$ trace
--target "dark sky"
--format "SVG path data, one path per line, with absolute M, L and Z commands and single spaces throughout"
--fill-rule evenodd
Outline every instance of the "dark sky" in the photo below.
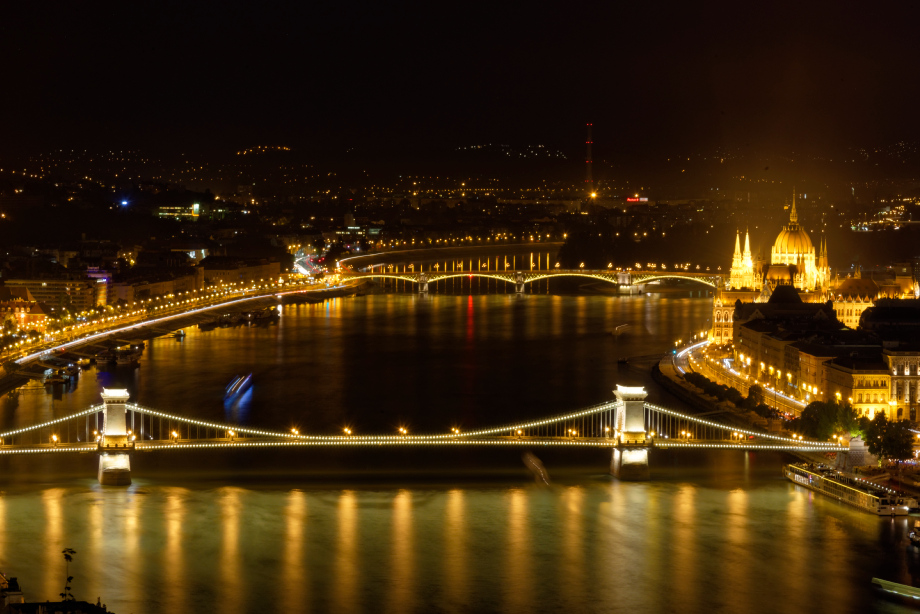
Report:
M 283 144 L 323 153 L 353 148 L 381 155 L 477 143 L 546 144 L 579 155 L 585 121 L 594 121 L 598 148 L 641 151 L 703 149 L 719 145 L 781 151 L 878 144 L 920 137 L 920 45 L 916 29 L 920 11 L 913 2 L 686 3 L 603 2 L 408 4 L 329 2 L 187 2 L 4 2 L 0 8 L 1 154 L 65 147 L 137 147 L 161 151 L 221 151 L 261 144 Z

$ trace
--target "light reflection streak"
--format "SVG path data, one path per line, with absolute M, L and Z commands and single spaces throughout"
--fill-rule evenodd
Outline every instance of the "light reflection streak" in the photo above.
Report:
M 532 567 L 528 505 L 528 494 L 520 489 L 515 489 L 510 492 L 508 504 L 508 536 L 507 559 L 505 563 L 507 578 L 502 587 L 506 611 L 532 611 Z
M 223 488 L 220 497 L 222 533 L 221 553 L 220 560 L 221 593 L 222 611 L 242 611 L 243 601 L 242 587 L 245 585 L 241 577 L 242 571 L 240 561 L 239 537 L 240 533 L 240 511 L 241 507 L 240 490 L 236 488 Z
M 145 560 L 141 555 L 139 545 L 142 524 L 141 519 L 141 507 L 140 498 L 135 492 L 128 492 L 126 499 L 121 502 L 124 513 L 124 522 L 121 534 L 121 546 L 120 550 L 127 569 L 132 569 L 136 575 L 134 581 L 126 582 L 124 588 L 124 596 L 129 603 L 137 603 L 141 600 L 142 588 L 139 578 L 143 577 L 140 564 Z
M 750 571 L 750 554 L 752 550 L 748 527 L 749 501 L 749 493 L 740 487 L 728 493 L 726 503 L 727 511 L 726 542 L 727 552 L 722 553 L 722 558 L 726 562 L 724 579 L 727 586 L 745 586 L 748 582 Z M 748 604 L 745 603 L 745 595 L 738 591 L 726 591 L 724 597 L 728 604 L 727 610 L 743 611 Z
M 680 487 L 673 500 L 675 523 L 673 539 L 674 546 L 672 563 L 673 567 L 672 580 L 673 599 L 678 603 L 696 603 L 699 597 L 697 589 L 696 566 L 694 562 L 699 556 L 696 540 L 697 525 L 696 520 L 697 505 L 696 500 L 697 491 L 693 486 L 685 485 Z
M 43 549 L 45 557 L 44 569 L 49 570 L 61 570 L 57 572 L 44 574 L 42 594 L 55 597 L 62 592 L 63 586 L 59 581 L 65 577 L 65 565 L 61 552 L 66 547 L 71 547 L 63 543 L 64 522 L 63 513 L 63 498 L 66 492 L 61 488 L 54 488 L 43 491 L 42 500 L 45 513 L 46 528 L 44 532 Z
M 304 556 L 306 513 L 306 496 L 304 492 L 296 489 L 290 492 L 284 514 L 285 532 L 282 567 L 283 603 L 282 611 L 293 612 L 302 610 L 307 602 L 306 586 L 307 576 L 304 564 Z
M 462 603 L 467 593 L 467 530 L 466 505 L 463 489 L 449 490 L 446 509 L 444 565 L 444 583 L 449 603 Z
M 391 601 L 390 611 L 397 612 L 406 612 L 414 610 L 415 601 L 414 536 L 412 498 L 411 492 L 407 490 L 399 490 L 393 502 L 393 516 L 391 542 L 392 546 L 392 564 L 389 596 Z
M 584 594 L 585 586 L 585 566 L 584 511 L 583 507 L 584 499 L 584 490 L 580 487 L 574 486 L 566 489 L 563 494 L 564 513 L 562 543 L 564 566 L 562 570 L 563 576 L 562 586 L 569 600 L 577 599 Z
M 180 611 L 186 602 L 187 598 L 183 551 L 183 529 L 185 518 L 185 499 L 186 493 L 183 489 L 173 488 L 168 490 L 166 494 L 165 517 L 165 547 L 163 551 L 163 566 L 165 575 L 164 600 L 168 611 Z
M 356 594 L 361 570 L 357 548 L 357 538 L 356 534 L 358 519 L 357 497 L 355 492 L 346 490 L 340 495 L 337 510 L 338 522 L 337 543 L 333 589 L 333 602 L 335 606 L 331 611 L 344 612 L 351 612 L 357 610 Z

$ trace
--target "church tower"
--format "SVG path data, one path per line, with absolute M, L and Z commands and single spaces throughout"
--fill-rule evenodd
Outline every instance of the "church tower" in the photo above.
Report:
M 752 289 L 756 289 L 757 285 L 757 275 L 756 277 L 750 246 L 750 241 L 749 230 L 746 230 L 745 243 L 741 264 L 742 270 L 742 287 Z
M 741 250 L 740 235 L 740 231 L 736 233 L 735 251 L 733 256 L 732 265 L 730 273 L 729 288 L 734 289 L 754 289 L 758 287 L 757 278 L 755 274 L 753 259 L 750 247 L 750 240 L 749 231 L 746 231 L 743 251 Z
M 740 231 L 736 231 L 736 237 L 735 246 L 730 273 L 729 287 L 737 289 L 743 287 L 743 270 L 743 257 L 740 245 Z

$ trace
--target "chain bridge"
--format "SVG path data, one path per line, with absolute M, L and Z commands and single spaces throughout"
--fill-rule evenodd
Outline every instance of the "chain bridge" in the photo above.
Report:
M 724 284 L 722 273 L 700 272 L 693 272 L 676 269 L 622 271 L 578 269 L 518 270 L 461 270 L 449 270 L 442 271 L 435 269 L 414 271 L 413 265 L 411 270 L 378 270 L 355 271 L 344 269 L 339 273 L 343 279 L 388 279 L 401 280 L 417 284 L 420 293 L 428 292 L 429 284 L 453 278 L 483 278 L 499 280 L 514 285 L 516 293 L 523 293 L 527 284 L 546 279 L 566 277 L 576 277 L 592 279 L 617 285 L 623 293 L 636 293 L 641 292 L 645 284 L 666 279 L 678 279 L 694 281 L 715 288 L 722 288 Z
M 441 446 L 500 446 L 537 448 L 541 446 L 596 447 L 612 449 L 611 473 L 622 479 L 648 479 L 648 453 L 652 448 L 683 449 L 706 448 L 832 452 L 843 450 L 838 444 L 803 440 L 733 427 L 647 403 L 645 389 L 617 386 L 615 400 L 553 416 L 469 431 L 454 428 L 448 433 L 411 434 L 403 428 L 398 434 L 354 434 L 349 431 L 342 435 L 306 434 L 208 422 L 163 412 L 130 402 L 127 390 L 103 389 L 103 402 L 71 415 L 47 422 L 0 433 L 0 455 L 91 453 L 99 455 L 98 480 L 103 484 L 130 484 L 131 457 L 136 454 L 181 450 L 246 449 L 270 447 Z

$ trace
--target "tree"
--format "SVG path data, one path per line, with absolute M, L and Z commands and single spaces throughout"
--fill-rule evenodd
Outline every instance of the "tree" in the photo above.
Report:
M 66 571 L 67 575 L 64 590 L 60 595 L 64 601 L 74 601 L 75 599 L 72 594 L 70 585 L 73 579 L 73 577 L 69 575 L 69 565 L 72 561 L 76 551 L 70 548 L 65 548 L 62 553 L 66 563 Z
M 910 424 L 908 420 L 890 421 L 884 413 L 878 413 L 872 421 L 863 416 L 859 421 L 859 425 L 864 434 L 868 451 L 881 459 L 903 460 L 913 457 L 913 435 L 910 429 Z
M 861 429 L 858 412 L 848 403 L 838 404 L 837 413 L 837 426 L 841 432 L 849 433 L 852 436 L 861 436 L 864 434 Z
M 799 427 L 802 433 L 810 437 L 821 440 L 830 439 L 835 433 L 837 422 L 837 405 L 834 403 L 828 403 L 820 401 L 814 401 L 805 407 L 800 416 Z
M 848 433 L 852 435 L 862 434 L 862 430 L 855 410 L 848 404 L 840 404 L 836 402 L 830 402 L 814 401 L 804 408 L 799 418 L 795 420 L 791 426 L 796 430 L 810 437 L 821 440 L 829 439 L 838 434 Z
M 755 407 L 765 403 L 765 396 L 764 389 L 759 385 L 755 384 L 749 388 L 748 393 L 748 402 L 751 406 Z

